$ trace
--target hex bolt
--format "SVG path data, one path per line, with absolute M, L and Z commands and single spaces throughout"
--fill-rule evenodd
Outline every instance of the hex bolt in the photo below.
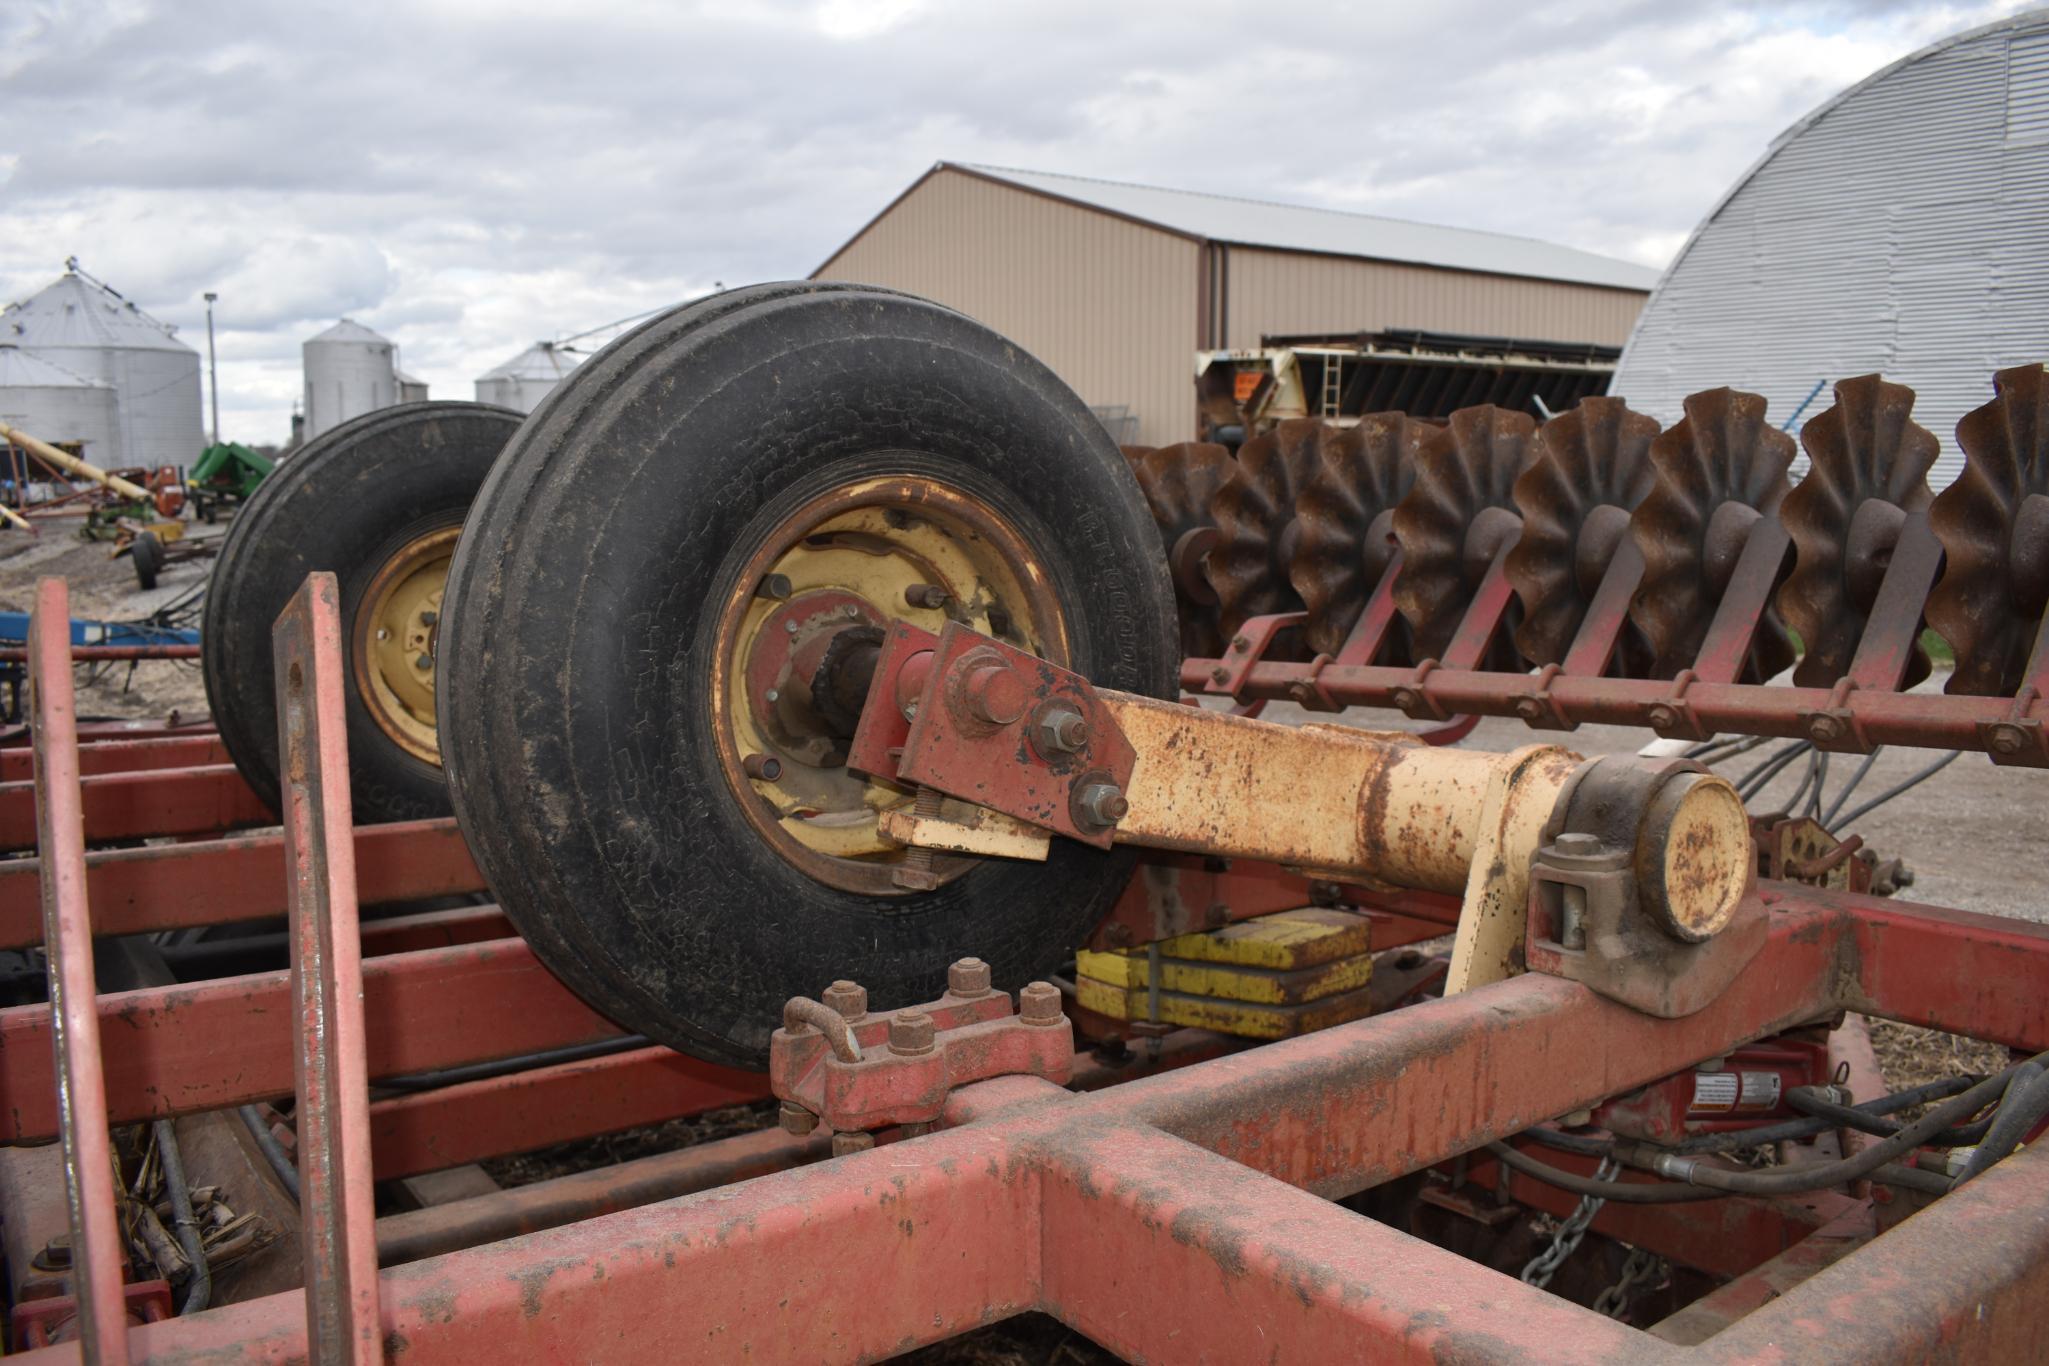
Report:
M 430 627 L 438 624 L 438 612 L 431 610 L 425 610 L 418 615 L 421 623 Z
M 1666 704 L 1656 704 L 1649 709 L 1648 718 L 1652 727 L 1660 730 L 1673 728 L 1679 719 L 1676 709 Z
M 1809 725 L 1809 735 L 1816 743 L 1835 739 L 1842 730 L 1841 722 L 1835 717 L 1823 714 L 1814 716 Z
M 430 670 L 435 662 L 431 654 L 423 653 L 415 661 L 415 667 L 422 671 Z
M 1559 853 L 1574 857 L 1596 857 L 1605 851 L 1605 844 L 1595 835 L 1577 832 L 1568 832 L 1558 836 L 1552 845 Z
M 938 609 L 944 607 L 951 597 L 946 589 L 938 585 L 921 583 L 908 586 L 903 593 L 908 606 L 927 609 Z
M 1213 682 L 1220 684 L 1226 683 L 1229 678 L 1229 670 L 1221 665 L 1212 668 L 1209 675 Z
M 2022 737 L 2010 728 L 2003 726 L 1996 726 L 1992 730 L 1989 740 L 1989 747 L 1993 752 L 2009 756 L 2019 753 L 2023 746 Z
M 781 777 L 782 767 L 780 760 L 774 756 L 757 753 L 750 753 L 743 758 L 743 769 L 749 778 L 772 782 L 777 781 Z
M 780 697 L 779 690 L 771 688 L 766 690 L 764 696 L 766 701 L 772 704 L 778 702 Z
M 901 1010 L 890 1018 L 888 1044 L 891 1053 L 904 1056 L 914 1056 L 929 1053 L 935 1048 L 936 1032 L 934 1022 L 930 1015 L 914 1010 Z
M 1025 986 L 1019 993 L 1019 1017 L 1027 1023 L 1038 1025 L 1055 1025 L 1064 1021 L 1061 993 L 1058 988 L 1044 981 L 1035 981 Z
M 1242 653 L 1250 649 L 1251 641 L 1249 637 L 1240 633 L 1233 638 L 1230 648 L 1234 653 Z
M 1012 724 L 1023 715 L 1028 701 L 1025 685 L 1016 670 L 1001 664 L 993 664 L 974 669 L 967 676 L 964 690 L 968 707 L 975 716 L 984 722 L 1000 726 Z
M 787 633 L 794 634 L 799 630 L 798 622 L 793 618 L 786 618 L 784 622 L 784 628 Z
M 1542 716 L 1543 709 L 1541 703 L 1534 698 L 1523 698 L 1516 703 L 1515 710 L 1518 717 L 1526 722 L 1534 722 Z
M 1089 727 L 1085 718 L 1072 708 L 1061 706 L 1047 709 L 1039 718 L 1036 725 L 1036 738 L 1042 750 L 1048 753 L 1069 754 L 1078 753 L 1087 746 L 1089 738 Z
M 871 1150 L 875 1145 L 875 1136 L 866 1132 L 855 1131 L 835 1133 L 832 1137 L 832 1156 L 843 1157 Z
M 868 999 L 866 989 L 851 980 L 840 979 L 833 982 L 822 994 L 823 1003 L 847 1020 L 859 1020 L 867 1013 Z
M 779 1121 L 783 1131 L 794 1136 L 806 1136 L 815 1131 L 819 1122 L 818 1116 L 796 1102 L 785 1100 L 780 1104 Z
M 1077 799 L 1077 807 L 1093 823 L 1103 826 L 1114 826 L 1128 814 L 1129 802 L 1117 785 L 1110 783 L 1092 783 L 1082 789 Z
M 771 573 L 764 576 L 759 582 L 755 591 L 757 597 L 778 601 L 786 600 L 792 595 L 793 587 L 789 577 L 780 573 Z
M 948 993 L 959 998 L 979 998 L 987 995 L 991 992 L 992 974 L 989 965 L 979 958 L 967 957 L 956 961 L 948 968 Z

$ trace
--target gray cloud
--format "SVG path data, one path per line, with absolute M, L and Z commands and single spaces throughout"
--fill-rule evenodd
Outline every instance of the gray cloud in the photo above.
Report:
M 727 283 L 805 274 L 935 159 L 967 159 L 1330 205 L 1538 235 L 1661 265 L 1714 200 L 1787 124 L 1842 87 L 1940 35 L 2017 10 L 2017 3 L 1530 4 L 1475 0 L 1278 12 L 1244 4 L 857 0 L 746 5 L 504 0 L 322 6 L 157 0 L 13 0 L 0 25 L 0 297 L 40 288 L 71 254 L 198 342 L 206 289 L 219 291 L 224 418 L 231 436 L 281 438 L 299 384 L 297 343 L 344 312 L 389 334 L 439 395 L 468 397 L 472 378 L 539 337 L 561 335 Z

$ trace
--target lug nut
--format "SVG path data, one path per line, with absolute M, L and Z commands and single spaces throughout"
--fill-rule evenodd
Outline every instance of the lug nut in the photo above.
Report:
M 932 1017 L 920 1011 L 902 1010 L 890 1017 L 888 1047 L 893 1054 L 913 1056 L 931 1052 L 935 1046 L 936 1032 Z
M 749 778 L 772 782 L 777 781 L 782 774 L 782 766 L 779 759 L 771 755 L 752 753 L 743 757 L 743 769 Z
M 823 1003 L 847 1020 L 858 1020 L 867 1013 L 868 1002 L 866 989 L 856 983 L 844 979 L 833 982 L 822 994 Z
M 978 998 L 990 994 L 992 978 L 991 970 L 988 964 L 979 958 L 967 957 L 953 963 L 948 969 L 948 993 L 954 996 L 964 998 Z
M 904 594 L 907 605 L 917 608 L 936 609 L 944 607 L 951 595 L 941 586 L 930 584 L 915 584 L 907 587 Z
M 422 624 L 430 627 L 438 624 L 438 612 L 431 610 L 424 610 L 418 616 Z
M 987 723 L 1000 726 L 1014 723 L 1023 715 L 1027 701 L 1025 685 L 1015 670 L 1005 665 L 996 664 L 975 669 L 966 677 L 965 692 L 968 705 L 975 716 Z
M 843 1157 L 870 1150 L 875 1146 L 875 1137 L 871 1133 L 856 1131 L 835 1133 L 832 1137 L 832 1156 Z
M 819 1117 L 795 1102 L 786 1100 L 781 1103 L 779 1114 L 780 1127 L 787 1133 L 796 1136 L 805 1136 L 815 1131 Z
M 1058 988 L 1047 982 L 1040 981 L 1027 984 L 1019 993 L 1019 1015 L 1025 1022 L 1038 1025 L 1053 1025 L 1064 1021 L 1061 994 Z
M 434 662 L 432 655 L 423 653 L 415 660 L 415 667 L 423 672 L 432 669 Z
M 1039 719 L 1036 726 L 1036 738 L 1042 750 L 1050 754 L 1070 754 L 1080 752 L 1089 742 L 1089 728 L 1086 720 L 1079 712 L 1067 707 L 1056 707 L 1047 710 Z
M 1129 803 L 1119 787 L 1110 783 L 1092 783 L 1082 789 L 1076 804 L 1082 814 L 1093 823 L 1102 826 L 1114 826 L 1128 814 Z
M 793 588 L 790 580 L 785 574 L 772 573 L 763 577 L 756 588 L 756 596 L 766 599 L 779 601 L 788 599 L 792 594 Z

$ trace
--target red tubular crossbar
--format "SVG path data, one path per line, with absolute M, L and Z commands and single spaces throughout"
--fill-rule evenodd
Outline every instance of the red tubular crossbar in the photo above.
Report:
M 1765 950 L 1728 996 L 1694 1018 L 1668 1021 L 1637 1016 L 1576 985 L 1536 974 L 1079 1098 L 1019 1077 L 980 1084 L 955 1095 L 951 1131 L 717 1191 L 439 1257 L 383 1273 L 382 1330 L 420 1360 L 585 1358 L 599 1343 L 608 1358 L 839 1360 L 885 1356 L 1024 1309 L 1045 1308 L 1116 1351 L 1148 1359 L 1352 1360 L 1451 1355 L 1466 1360 L 1736 1360 L 1776 1347 L 1787 1359 L 1909 1360 L 1933 1352 L 1996 1357 L 2036 1342 L 2049 1268 L 2049 1149 L 2025 1151 L 1696 1349 L 1676 1348 L 1316 1198 L 1361 1189 L 1806 1018 L 1829 1017 L 1848 997 L 1884 1006 L 1900 957 L 1976 930 L 1934 912 L 1923 936 L 1872 930 L 1882 906 L 1857 896 L 1782 899 Z M 305 1351 L 300 1297 L 286 1295 L 133 1332 L 144 1351 L 273 1360 Z M 2026 943 L 1988 987 L 2026 996 L 2049 964 L 2049 928 L 2021 926 Z M 2007 1016 L 2036 1048 L 2049 1033 L 2049 1001 Z

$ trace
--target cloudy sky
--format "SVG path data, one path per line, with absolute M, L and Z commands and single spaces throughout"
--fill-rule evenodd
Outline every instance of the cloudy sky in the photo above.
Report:
M 299 388 L 299 342 L 344 313 L 386 334 L 438 397 L 470 397 L 474 378 L 538 338 L 559 337 L 727 284 L 804 275 L 936 159 L 969 160 L 1343 208 L 1533 235 L 1662 266 L 1713 202 L 1785 126 L 1840 89 L 1940 36 L 2024 9 L 2026 3 L 1557 3 L 1475 0 L 1294 7 L 1190 0 L 789 0 L 647 3 L 624 0 L 429 0 L 224 4 L 195 0 L 0 1 L 0 299 L 21 299 L 56 276 L 68 255 L 204 347 L 204 291 L 217 290 L 224 434 L 252 442 L 282 440 Z

